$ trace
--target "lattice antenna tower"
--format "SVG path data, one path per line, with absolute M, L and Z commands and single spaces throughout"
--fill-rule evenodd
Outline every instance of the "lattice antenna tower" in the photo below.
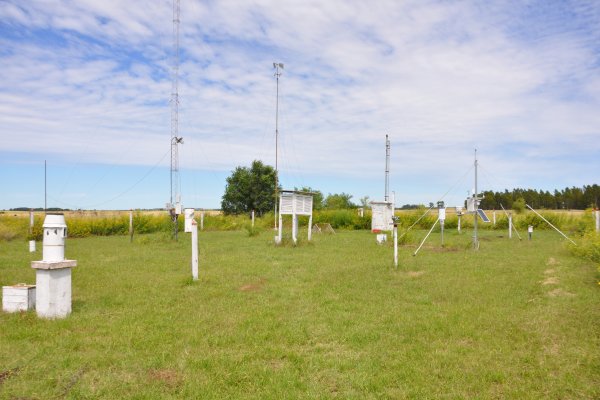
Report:
M 473 246 L 475 250 L 479 250 L 478 233 L 478 220 L 477 209 L 479 208 L 478 189 L 477 170 L 478 166 L 477 153 L 477 149 L 475 149 L 474 152 L 474 196 L 475 206 L 476 212 L 474 216 L 474 225 Z
M 279 228 L 278 227 L 278 214 L 277 210 L 278 204 L 278 139 L 279 135 L 278 126 L 278 115 L 279 93 L 279 79 L 281 75 L 281 71 L 284 67 L 284 63 L 279 63 L 273 62 L 273 68 L 275 69 L 276 85 L 276 110 L 275 143 L 275 204 L 274 208 L 275 222 L 275 229 Z
M 181 208 L 176 206 L 180 204 L 181 200 L 179 184 L 179 166 L 178 147 L 180 143 L 183 143 L 183 138 L 179 136 L 178 127 L 178 117 L 179 105 L 178 86 L 179 64 L 179 36 L 180 14 L 180 0 L 173 0 L 173 58 L 172 74 L 171 109 L 171 159 L 170 180 L 171 186 L 170 203 L 172 208 L 174 205 L 177 210 Z

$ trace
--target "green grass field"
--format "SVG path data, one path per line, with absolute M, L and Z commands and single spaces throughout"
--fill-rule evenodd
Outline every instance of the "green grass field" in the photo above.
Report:
M 600 290 L 597 264 L 571 256 L 555 231 L 536 232 L 533 241 L 508 240 L 504 232 L 482 231 L 480 251 L 470 250 L 471 232 L 446 231 L 446 246 L 441 249 L 439 234 L 434 234 L 415 258 L 415 244 L 400 247 L 400 268 L 393 268 L 391 245 L 377 246 L 373 235 L 365 231 L 339 232 L 335 235 L 316 235 L 311 243 L 274 247 L 270 231 L 251 238 L 245 231 L 200 232 L 200 281 L 191 282 L 189 234 L 174 243 L 163 234 L 138 235 L 132 244 L 126 236 L 67 239 L 67 257 L 79 261 L 73 272 L 73 312 L 66 320 L 39 320 L 34 313 L 0 314 L 0 399 L 170 399 L 262 399 L 329 398 L 352 399 L 600 399 Z M 26 241 L 0 242 L 0 284 L 35 283 L 30 261 L 41 259 L 41 242 L 37 253 L 29 254 Z M 414 244 L 425 232 L 412 233 Z

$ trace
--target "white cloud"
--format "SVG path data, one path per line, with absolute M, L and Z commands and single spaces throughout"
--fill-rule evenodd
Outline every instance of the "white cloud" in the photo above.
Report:
M 559 170 L 578 175 L 578 169 L 590 169 L 577 155 L 600 155 L 600 108 L 599 23 L 600 6 L 592 2 L 571 5 L 572 16 L 565 16 L 558 5 L 549 5 L 536 12 L 517 2 L 484 4 L 425 1 L 334 1 L 279 2 L 265 1 L 181 2 L 180 131 L 185 140 L 180 167 L 227 171 L 258 157 L 273 164 L 275 85 L 271 62 L 285 62 L 280 89 L 281 165 L 289 171 L 379 180 L 384 133 L 391 134 L 399 181 L 413 175 L 426 177 L 437 170 L 450 183 L 459 169 L 470 166 L 473 148 L 481 147 L 490 161 L 490 168 L 523 187 L 531 176 L 546 176 L 548 186 L 569 181 Z M 0 8 L 0 27 L 8 33 L 1 40 L 0 62 L 8 79 L 0 83 L 1 153 L 56 153 L 69 159 L 71 153 L 84 154 L 86 162 L 152 165 L 163 155 L 170 133 L 171 2 L 88 1 L 76 2 L 4 2 Z M 124 158 L 118 148 L 139 148 Z M 539 165 L 550 157 L 556 157 L 552 168 Z M 585 171 L 578 176 L 596 179 Z M 527 151 L 513 151 L 516 145 Z

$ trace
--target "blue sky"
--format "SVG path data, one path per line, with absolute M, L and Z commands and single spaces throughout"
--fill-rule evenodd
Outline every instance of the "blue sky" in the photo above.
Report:
M 273 166 L 275 155 L 275 80 L 272 62 L 285 63 L 280 82 L 280 175 L 283 188 L 308 186 L 326 193 L 347 192 L 357 201 L 363 196 L 381 200 L 384 194 L 385 135 L 390 134 L 392 148 L 390 186 L 396 194 L 396 205 L 433 202 L 443 197 L 449 205 L 461 204 L 472 185 L 473 150 L 477 147 L 481 168 L 480 189 L 501 190 L 519 187 L 549 190 L 600 182 L 600 3 L 596 1 L 266 1 L 181 1 L 181 43 L 179 132 L 186 142 L 180 149 L 181 193 L 185 207 L 219 208 L 226 178 L 235 167 L 259 159 Z M 0 204 L 0 209 L 44 206 L 44 159 L 48 164 L 48 206 L 91 209 L 161 208 L 169 199 L 170 106 L 172 51 L 172 1 L 0 1 Z

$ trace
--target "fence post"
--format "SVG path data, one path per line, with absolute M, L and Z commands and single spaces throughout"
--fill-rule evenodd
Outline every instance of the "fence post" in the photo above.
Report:
M 192 220 L 191 236 L 192 244 L 192 276 L 194 281 L 198 280 L 198 257 L 199 259 L 198 250 L 198 232 L 196 220 Z
M 398 224 L 394 223 L 393 231 L 394 251 L 394 265 L 397 269 L 398 265 L 398 236 L 397 225 Z
M 130 242 L 134 241 L 133 240 L 134 231 L 133 222 L 133 212 L 134 211 L 130 210 L 129 217 L 129 228 Z

